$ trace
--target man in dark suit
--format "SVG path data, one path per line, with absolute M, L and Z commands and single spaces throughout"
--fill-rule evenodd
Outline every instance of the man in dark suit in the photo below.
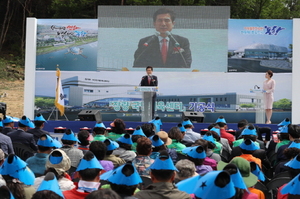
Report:
M 158 86 L 158 80 L 157 76 L 153 75 L 152 76 L 153 68 L 152 66 L 148 66 L 147 65 L 146 70 L 147 75 L 143 76 L 140 83 L 140 86 Z M 155 111 L 155 104 L 156 98 L 156 94 L 154 91 L 152 99 L 152 117 L 154 117 Z
M 154 13 L 153 18 L 153 23 L 155 28 L 158 34 L 144 38 L 139 41 L 138 48 L 134 55 L 135 61 L 134 59 L 133 67 L 139 67 L 154 66 L 158 68 L 190 68 L 192 60 L 189 41 L 188 39 L 180 36 L 171 34 L 173 28 L 175 23 L 175 14 L 173 11 L 166 8 L 161 8 Z
M 18 129 L 14 131 L 8 133 L 7 136 L 9 136 L 11 139 L 12 143 L 21 143 L 31 148 L 35 151 L 37 151 L 37 148 L 36 143 L 32 134 L 26 132 L 29 128 L 33 128 L 35 127 L 33 123 L 25 116 L 24 115 L 20 121 L 19 121 L 18 125 Z
M 41 137 L 39 136 L 46 134 L 50 136 L 50 134 L 46 131 L 43 130 L 44 126 L 44 125 L 46 121 L 43 116 L 39 113 L 38 113 L 34 120 L 35 128 L 29 129 L 27 132 L 34 135 L 35 142 L 37 143 L 39 138 Z

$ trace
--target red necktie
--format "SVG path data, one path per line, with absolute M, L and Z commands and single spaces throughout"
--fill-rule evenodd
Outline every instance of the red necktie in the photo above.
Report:
M 149 75 L 148 77 L 148 85 L 150 85 L 151 81 L 151 79 Z
M 165 64 L 166 63 L 167 55 L 167 40 L 166 39 L 162 39 L 162 43 L 163 41 L 161 51 L 163 63 Z

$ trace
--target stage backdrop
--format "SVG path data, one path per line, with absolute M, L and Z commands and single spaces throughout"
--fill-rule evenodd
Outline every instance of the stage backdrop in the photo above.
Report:
M 228 27 L 228 72 L 265 72 L 270 69 L 274 72 L 292 72 L 292 48 L 293 50 L 292 33 L 293 29 L 292 20 L 255 20 L 251 19 L 245 20 L 240 20 L 230 19 Z
M 135 91 L 135 86 L 139 85 L 141 78 L 145 73 L 145 68 L 133 67 L 134 59 L 134 54 L 137 49 L 139 40 L 155 33 L 152 16 L 159 7 L 116 7 L 107 6 L 99 8 L 99 20 L 85 20 L 37 19 L 37 47 L 35 95 L 35 110 L 44 114 L 46 118 L 53 112 L 56 80 L 55 71 L 58 64 L 61 71 L 62 86 L 64 90 L 66 107 L 66 116 L 73 121 L 80 111 L 86 109 L 93 109 L 100 110 L 104 120 L 112 120 L 116 117 L 133 121 L 139 120 L 142 107 L 141 93 Z M 180 121 L 184 111 L 205 112 L 207 119 L 209 113 L 216 111 L 221 114 L 235 114 L 254 112 L 259 102 L 255 94 L 250 92 L 256 85 L 261 87 L 264 80 L 264 74 L 258 73 L 226 73 L 227 67 L 228 44 L 227 35 L 227 19 L 222 18 L 229 13 L 228 8 L 202 7 L 192 7 L 188 10 L 184 7 L 167 7 L 174 10 L 177 15 L 172 33 L 188 38 L 192 56 L 192 63 L 190 68 L 154 68 L 154 75 L 158 76 L 159 88 L 156 106 L 157 114 L 165 121 Z M 291 91 L 286 88 L 291 88 L 291 73 L 282 73 L 273 75 L 276 81 L 275 100 L 279 105 L 275 108 L 282 112 L 290 109 Z M 251 25 L 243 24 L 247 27 Z

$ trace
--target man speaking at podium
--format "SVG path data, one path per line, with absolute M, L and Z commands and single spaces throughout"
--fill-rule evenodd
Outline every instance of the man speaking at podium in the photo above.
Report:
M 146 70 L 147 75 L 143 76 L 140 83 L 140 86 L 154 86 L 152 87 L 158 86 L 158 81 L 157 76 L 153 75 L 152 76 L 153 68 L 152 66 L 148 66 L 147 65 Z M 154 118 L 155 109 L 156 93 L 154 91 L 152 99 L 152 116 L 151 120 L 152 119 Z
M 133 67 L 139 67 L 154 66 L 157 68 L 190 68 L 192 60 L 189 41 L 187 38 L 177 35 L 173 35 L 171 32 L 174 26 L 175 22 L 175 14 L 172 10 L 165 8 L 161 8 L 154 13 L 153 18 L 153 24 L 156 30 L 154 35 L 143 38 L 139 41 L 138 48 L 135 52 L 134 56 L 134 60 Z

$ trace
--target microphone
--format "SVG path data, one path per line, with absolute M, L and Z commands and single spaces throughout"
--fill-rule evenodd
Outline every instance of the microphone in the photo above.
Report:
M 172 38 L 175 42 L 175 47 L 179 47 L 180 45 L 177 41 L 173 36 L 171 33 L 172 32 L 166 31 L 165 33 Z
M 184 62 L 186 68 L 189 68 L 186 62 L 185 58 L 182 53 L 180 49 L 180 45 L 177 41 L 173 36 L 171 33 L 172 32 L 167 31 L 165 32 L 168 36 L 172 37 L 170 38 L 174 40 L 172 41 L 175 41 L 175 48 L 177 49 L 181 56 Z
M 147 47 L 151 41 L 152 42 L 159 34 L 158 32 L 154 32 L 156 33 L 150 37 L 143 45 Z

